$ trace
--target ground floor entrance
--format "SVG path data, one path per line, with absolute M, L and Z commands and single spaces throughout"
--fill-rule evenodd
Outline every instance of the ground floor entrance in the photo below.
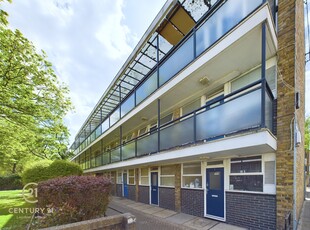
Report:
M 224 185 L 224 168 L 207 168 L 206 171 L 206 197 L 205 201 L 206 205 L 206 216 L 217 219 L 224 220 L 224 202 L 225 198 Z

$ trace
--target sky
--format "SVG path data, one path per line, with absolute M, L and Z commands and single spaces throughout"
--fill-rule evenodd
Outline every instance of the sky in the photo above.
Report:
M 67 84 L 70 90 L 70 96 L 75 109 L 67 114 L 64 120 L 69 129 L 71 135 L 70 140 L 71 144 L 80 128 L 104 92 L 159 11 L 164 4 L 166 0 L 15 0 L 10 4 L 6 2 L 2 3 L 3 9 L 9 13 L 9 24 L 12 29 L 19 29 L 39 50 L 43 49 L 47 54 L 54 67 L 56 73 L 59 77 L 61 82 Z M 306 73 L 306 115 L 310 117 L 310 107 L 308 102 L 310 98 L 310 63 L 308 61 Z
M 70 131 L 70 144 L 72 144 L 76 134 L 110 83 L 117 73 L 166 1 L 165 0 L 54 0 L 15 0 L 10 4 L 6 2 L 2 3 L 2 7 L 9 15 L 9 26 L 13 29 L 19 29 L 36 47 L 38 51 L 42 49 L 47 53 L 49 61 L 53 64 L 55 72 L 59 77 L 70 89 L 70 96 L 75 109 L 67 114 L 64 120 Z

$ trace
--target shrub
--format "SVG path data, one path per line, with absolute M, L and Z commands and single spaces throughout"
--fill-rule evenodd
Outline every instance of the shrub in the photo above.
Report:
M 12 190 L 24 188 L 23 187 L 20 175 L 15 174 L 11 174 L 13 175 L 4 176 L 0 176 L 0 190 Z
M 25 171 L 23 172 L 22 177 L 23 183 L 26 184 L 32 182 L 36 182 L 36 183 L 50 179 L 60 177 L 72 175 L 81 175 L 83 171 L 79 165 L 75 163 L 66 161 L 64 160 L 57 160 L 53 162 L 49 160 L 42 160 L 27 167 Z
M 30 183 L 31 182 L 38 182 L 46 180 L 50 178 L 47 172 L 48 168 L 52 163 L 52 161 L 50 160 L 40 160 L 40 161 L 33 163 L 28 166 L 27 167 L 22 174 L 22 180 L 24 184 Z
M 112 182 L 108 179 L 104 177 L 84 176 L 70 176 L 68 177 L 58 178 L 38 183 L 38 205 L 41 209 L 46 207 L 53 208 L 54 212 L 45 216 L 44 221 L 46 223 L 52 223 L 55 225 L 63 224 L 86 220 L 98 217 L 103 215 L 107 208 L 112 185 Z
M 82 175 L 83 171 L 79 165 L 75 163 L 66 161 L 64 160 L 56 160 L 48 167 L 49 178 L 53 178 L 66 176 L 75 175 Z

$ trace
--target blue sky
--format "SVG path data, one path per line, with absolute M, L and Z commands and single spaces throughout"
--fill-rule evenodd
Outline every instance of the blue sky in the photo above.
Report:
M 150 24 L 166 1 L 163 0 L 73 0 L 13 0 L 12 4 L 3 3 L 3 7 L 9 14 L 9 22 L 11 28 L 20 30 L 39 50 L 43 49 L 47 54 L 60 80 L 68 85 L 70 89 L 70 94 L 75 110 L 69 113 L 65 118 L 65 122 L 69 128 L 71 134 L 70 143 L 71 144 L 77 132 L 97 102 Z M 307 66 L 306 79 L 306 115 L 310 116 L 309 102 L 310 96 L 310 61 Z
M 75 0 L 14 0 L 11 4 L 4 2 L 3 7 L 9 14 L 9 22 L 11 28 L 20 30 L 39 50 L 43 49 L 47 54 L 49 59 L 53 64 L 55 70 L 61 81 L 66 83 L 70 89 L 70 96 L 74 105 L 75 109 L 66 116 L 65 121 L 71 132 L 70 145 L 76 134 L 103 93 L 157 14 L 166 1 L 164 0 Z

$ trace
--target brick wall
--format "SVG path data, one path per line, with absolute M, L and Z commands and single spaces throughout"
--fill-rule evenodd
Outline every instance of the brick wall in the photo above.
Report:
M 278 16 L 278 78 L 277 87 L 278 93 L 277 124 L 277 153 L 276 158 L 277 164 L 276 172 L 277 188 L 277 229 L 283 229 L 285 224 L 285 217 L 288 212 L 293 212 L 294 194 L 294 145 L 291 146 L 291 123 L 294 122 L 294 112 L 296 112 L 296 121 L 302 134 L 304 129 L 304 36 L 303 1 L 287 0 L 279 1 Z M 302 140 L 301 147 L 296 148 L 297 154 L 297 164 L 296 184 L 297 188 L 296 195 L 296 219 L 299 218 L 304 196 L 303 177 L 304 151 Z M 295 111 L 295 94 L 298 90 L 301 94 L 301 107 Z
M 177 164 L 176 166 L 175 164 L 175 209 L 177 212 L 181 212 L 181 164 Z
M 181 212 L 192 215 L 202 217 L 204 216 L 204 192 L 203 190 L 183 189 L 181 191 Z
M 122 184 L 116 184 L 116 196 L 121 197 L 122 197 Z
M 149 204 L 149 198 L 150 200 L 149 193 L 149 186 L 141 186 L 140 184 L 139 188 L 139 192 L 138 201 L 146 204 Z
M 175 210 L 175 190 L 176 189 L 172 188 L 159 187 L 159 207 L 172 210 Z
M 271 229 L 276 229 L 276 199 L 275 195 L 257 194 L 244 193 L 226 192 L 226 223 L 244 227 L 250 229 L 260 229 L 264 230 Z
M 128 198 L 131 200 L 135 201 L 136 199 L 136 190 L 135 185 L 128 185 Z

